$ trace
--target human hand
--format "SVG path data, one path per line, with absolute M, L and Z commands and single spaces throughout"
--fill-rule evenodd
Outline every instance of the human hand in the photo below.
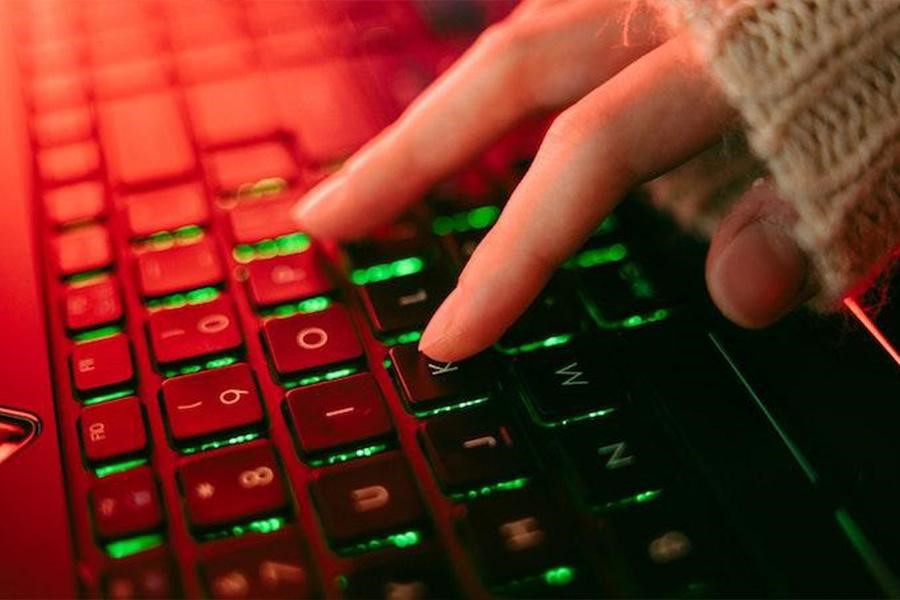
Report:
M 293 210 L 300 227 L 318 238 L 353 239 L 400 214 L 436 183 L 454 173 L 514 125 L 531 115 L 563 109 L 550 128 L 531 167 L 512 195 L 499 220 L 472 255 L 455 288 L 432 318 L 420 341 L 421 351 L 438 360 L 460 360 L 490 345 L 521 315 L 559 265 L 572 254 L 630 189 L 672 169 L 717 142 L 736 117 L 718 87 L 705 70 L 687 33 L 670 32 L 647 3 L 629 0 L 534 0 L 521 4 L 506 20 L 486 31 L 469 51 L 411 105 L 404 115 L 353 156 L 335 174 L 308 193 Z M 729 319 L 750 327 L 767 325 L 798 304 L 808 294 L 807 261 L 785 230 L 793 216 L 770 185 L 753 188 L 721 225 L 712 242 L 707 263 L 707 281 L 712 298 Z

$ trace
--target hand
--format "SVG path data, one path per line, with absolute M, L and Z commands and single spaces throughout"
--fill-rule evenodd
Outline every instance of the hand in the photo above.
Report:
M 629 0 L 532 0 L 520 5 L 505 21 L 488 29 L 462 58 L 415 101 L 401 118 L 348 160 L 340 170 L 311 191 L 295 206 L 294 217 L 304 230 L 319 238 L 352 239 L 399 215 L 437 182 L 457 171 L 518 122 L 534 114 L 563 109 L 550 128 L 528 173 L 513 193 L 500 218 L 473 254 L 453 291 L 438 310 L 421 337 L 420 350 L 438 360 L 460 360 L 493 344 L 536 296 L 559 265 L 578 248 L 628 190 L 675 167 L 718 141 L 736 117 L 697 57 L 689 34 L 669 31 L 646 3 Z M 707 282 L 714 301 L 729 318 L 745 326 L 762 326 L 778 318 L 802 300 L 807 288 L 807 261 L 785 232 L 791 216 L 771 186 L 758 186 L 742 199 L 714 236 L 707 263 Z

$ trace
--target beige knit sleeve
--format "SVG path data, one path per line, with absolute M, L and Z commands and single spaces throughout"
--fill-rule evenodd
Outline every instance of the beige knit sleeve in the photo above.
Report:
M 814 304 L 820 308 L 833 307 L 842 296 L 868 284 L 872 277 L 900 254 L 900 0 L 662 0 L 668 8 L 675 7 L 694 32 L 702 53 L 745 123 L 747 140 L 754 153 L 764 160 L 782 194 L 794 205 L 799 216 L 795 231 L 798 242 L 810 255 L 822 286 Z

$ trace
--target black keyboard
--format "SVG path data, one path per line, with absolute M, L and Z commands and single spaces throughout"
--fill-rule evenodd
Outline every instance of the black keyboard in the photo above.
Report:
M 341 596 L 350 598 L 659 596 L 862 595 L 890 592 L 890 577 L 879 579 L 847 531 L 857 526 L 839 495 L 826 497 L 776 426 L 729 349 L 734 338 L 713 331 L 691 286 L 674 282 L 654 243 L 660 225 L 637 205 L 609 217 L 492 350 L 460 363 L 433 362 L 415 349 L 422 330 L 532 157 L 540 126 L 517 132 L 399 222 L 343 249 L 320 244 L 294 228 L 286 213 L 293 201 L 387 123 L 471 41 L 474 32 L 509 11 L 509 3 L 354 2 L 192 2 L 20 2 L 17 8 L 39 197 L 60 423 L 81 585 L 86 596 L 255 598 Z

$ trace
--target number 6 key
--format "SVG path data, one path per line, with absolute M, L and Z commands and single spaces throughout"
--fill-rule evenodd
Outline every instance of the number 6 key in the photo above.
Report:
M 240 521 L 245 521 L 261 515 L 279 512 L 288 505 L 288 495 L 274 451 L 269 442 L 259 441 L 192 459 L 179 468 L 179 480 L 182 492 L 186 499 L 188 517 L 193 528 L 206 529 Z

